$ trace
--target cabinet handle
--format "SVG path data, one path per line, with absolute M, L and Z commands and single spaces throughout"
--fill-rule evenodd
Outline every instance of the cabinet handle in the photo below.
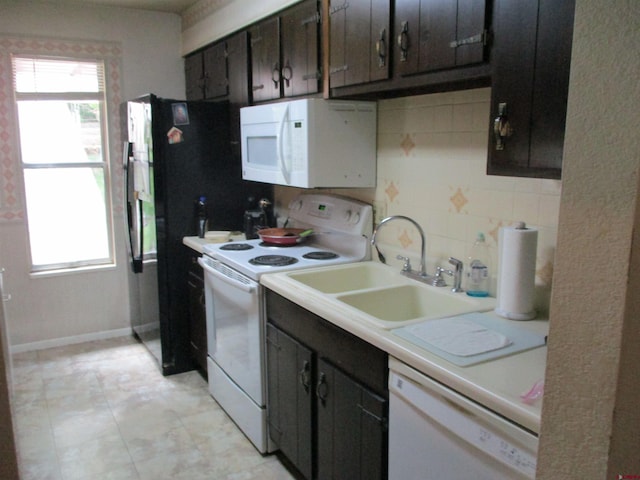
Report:
M 256 85 L 252 86 L 252 90 L 255 91 L 259 90 L 264 89 L 264 84 L 259 84 L 261 85 Z
M 288 60 L 287 63 L 283 68 L 282 71 L 282 78 L 284 79 L 285 83 L 285 87 L 289 88 L 290 84 L 290 80 L 292 79 L 293 75 L 291 66 L 290 66 Z
M 309 393 L 310 387 L 310 365 L 309 361 L 304 361 L 303 366 L 300 372 L 299 371 L 299 376 L 300 382 L 306 393 Z
M 280 77 L 280 69 L 278 64 L 276 63 L 273 68 L 272 71 L 272 80 L 274 84 L 274 88 L 278 88 L 279 83 L 281 78 Z
M 326 403 L 327 396 L 328 392 L 328 385 L 326 381 L 326 377 L 325 373 L 320 373 L 318 381 L 316 388 L 316 395 L 323 405 Z
M 316 71 L 315 73 L 306 74 L 302 76 L 302 80 L 317 80 L 321 78 L 321 76 L 322 76 L 320 71 Z
M 386 53 L 387 49 L 386 40 L 386 29 L 383 28 L 380 33 L 380 37 L 376 44 L 376 51 L 378 55 L 378 66 L 381 68 L 386 65 L 386 58 L 387 54 Z
M 400 61 L 403 62 L 407 61 L 408 56 L 409 42 L 408 25 L 408 21 L 403 21 L 401 25 L 401 31 L 397 38 L 397 42 L 400 50 Z
M 461 39 L 457 39 L 449 43 L 450 48 L 455 48 L 466 45 L 470 45 L 480 43 L 486 46 L 486 41 L 487 35 L 486 31 L 481 32 L 481 33 L 468 37 Z
M 363 413 L 381 425 L 385 425 L 386 423 L 385 419 L 384 418 L 377 415 L 367 409 L 362 405 L 361 404 L 357 404 L 357 408 L 361 410 L 362 414 Z
M 498 110 L 498 116 L 494 120 L 494 124 L 493 128 L 495 141 L 495 150 L 504 150 L 505 146 L 505 140 L 513 134 L 513 130 L 510 124 L 507 114 L 507 103 L 499 103 Z
M 319 24 L 320 22 L 320 14 L 319 12 L 315 12 L 315 13 L 308 17 L 302 20 L 301 19 L 300 25 L 303 26 L 314 23 Z
M 339 11 L 348 9 L 349 7 L 349 3 L 347 2 L 345 2 L 341 5 L 340 5 L 333 7 L 330 8 L 330 15 L 332 15 L 339 12 Z
M 348 65 L 341 65 L 343 66 L 336 67 L 332 67 L 329 71 L 330 75 L 342 72 L 348 70 Z

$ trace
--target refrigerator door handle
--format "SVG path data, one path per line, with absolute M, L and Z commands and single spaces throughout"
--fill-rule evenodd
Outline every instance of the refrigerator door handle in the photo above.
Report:
M 129 250 L 131 257 L 131 264 L 134 273 L 142 273 L 143 269 L 143 256 L 142 248 L 139 249 L 139 256 L 136 256 L 135 245 L 142 246 L 143 234 L 142 227 L 142 214 L 141 201 L 137 199 L 133 199 L 129 196 L 134 192 L 132 186 L 129 182 L 133 182 L 132 173 L 133 144 L 130 142 L 124 142 L 124 149 L 125 185 L 127 214 Z M 134 216 L 137 210 L 140 217 L 137 222 L 138 228 L 134 228 Z M 133 238 L 134 234 L 138 237 L 135 239 Z M 140 207 L 136 209 L 135 206 Z

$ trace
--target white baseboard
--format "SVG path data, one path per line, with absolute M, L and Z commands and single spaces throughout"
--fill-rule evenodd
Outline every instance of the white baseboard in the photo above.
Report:
M 133 330 L 129 327 L 118 329 L 73 336 L 28 343 L 10 346 L 10 352 L 13 354 L 31 351 L 40 350 L 74 344 L 123 336 L 131 335 Z

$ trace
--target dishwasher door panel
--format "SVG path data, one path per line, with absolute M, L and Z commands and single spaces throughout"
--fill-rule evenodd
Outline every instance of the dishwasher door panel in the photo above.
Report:
M 471 478 L 479 480 L 535 479 L 537 437 L 451 390 L 415 371 L 412 378 L 420 378 L 420 383 L 392 370 L 389 377 L 390 397 L 389 428 L 389 480 L 434 480 Z

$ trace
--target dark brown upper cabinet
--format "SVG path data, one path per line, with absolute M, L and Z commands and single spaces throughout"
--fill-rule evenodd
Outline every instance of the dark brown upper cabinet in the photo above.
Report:
M 288 9 L 278 16 L 265 20 L 250 28 L 252 88 L 253 102 L 259 102 L 277 99 L 284 96 L 288 97 L 317 93 L 320 79 L 319 66 L 319 33 L 320 17 L 316 0 L 307 0 L 293 7 Z
M 492 89 L 491 120 L 487 174 L 560 179 L 561 173 L 568 90 L 575 0 L 543 0 L 524 2 L 514 2 L 510 0 L 494 0 L 494 38 L 492 54 Z
M 226 46 L 224 41 L 211 45 L 202 51 L 185 58 L 185 71 L 186 95 L 188 100 L 212 99 L 227 95 L 228 91 L 227 69 L 226 56 Z
M 185 59 L 185 73 L 186 95 L 186 100 L 199 100 L 204 99 L 204 71 L 202 53 L 200 52 L 189 55 Z
M 240 108 L 250 105 L 251 99 L 249 89 L 249 43 L 247 31 L 242 31 L 233 35 L 226 40 L 227 56 L 227 66 L 228 94 L 230 118 L 230 136 L 232 152 L 238 157 L 241 155 L 240 136 Z
M 249 29 L 251 52 L 251 60 L 252 96 L 254 103 L 279 98 L 281 89 L 280 81 L 281 77 L 280 70 L 281 66 L 280 59 L 280 19 L 275 17 L 253 26 Z
M 329 88 L 335 88 L 366 83 L 388 79 L 390 74 L 390 44 L 391 40 L 390 21 L 390 0 L 329 0 L 330 31 L 329 76 Z
M 281 79 L 283 90 L 283 96 L 289 97 L 313 94 L 318 92 L 321 78 L 321 74 L 319 58 L 320 50 L 319 46 L 320 18 L 317 0 L 307 0 L 283 12 L 280 17 L 281 27 L 281 46 L 282 58 Z
M 395 0 L 394 45 L 394 75 L 409 75 L 444 69 L 448 69 L 483 62 L 485 58 L 486 31 L 485 22 L 487 6 L 485 0 Z

